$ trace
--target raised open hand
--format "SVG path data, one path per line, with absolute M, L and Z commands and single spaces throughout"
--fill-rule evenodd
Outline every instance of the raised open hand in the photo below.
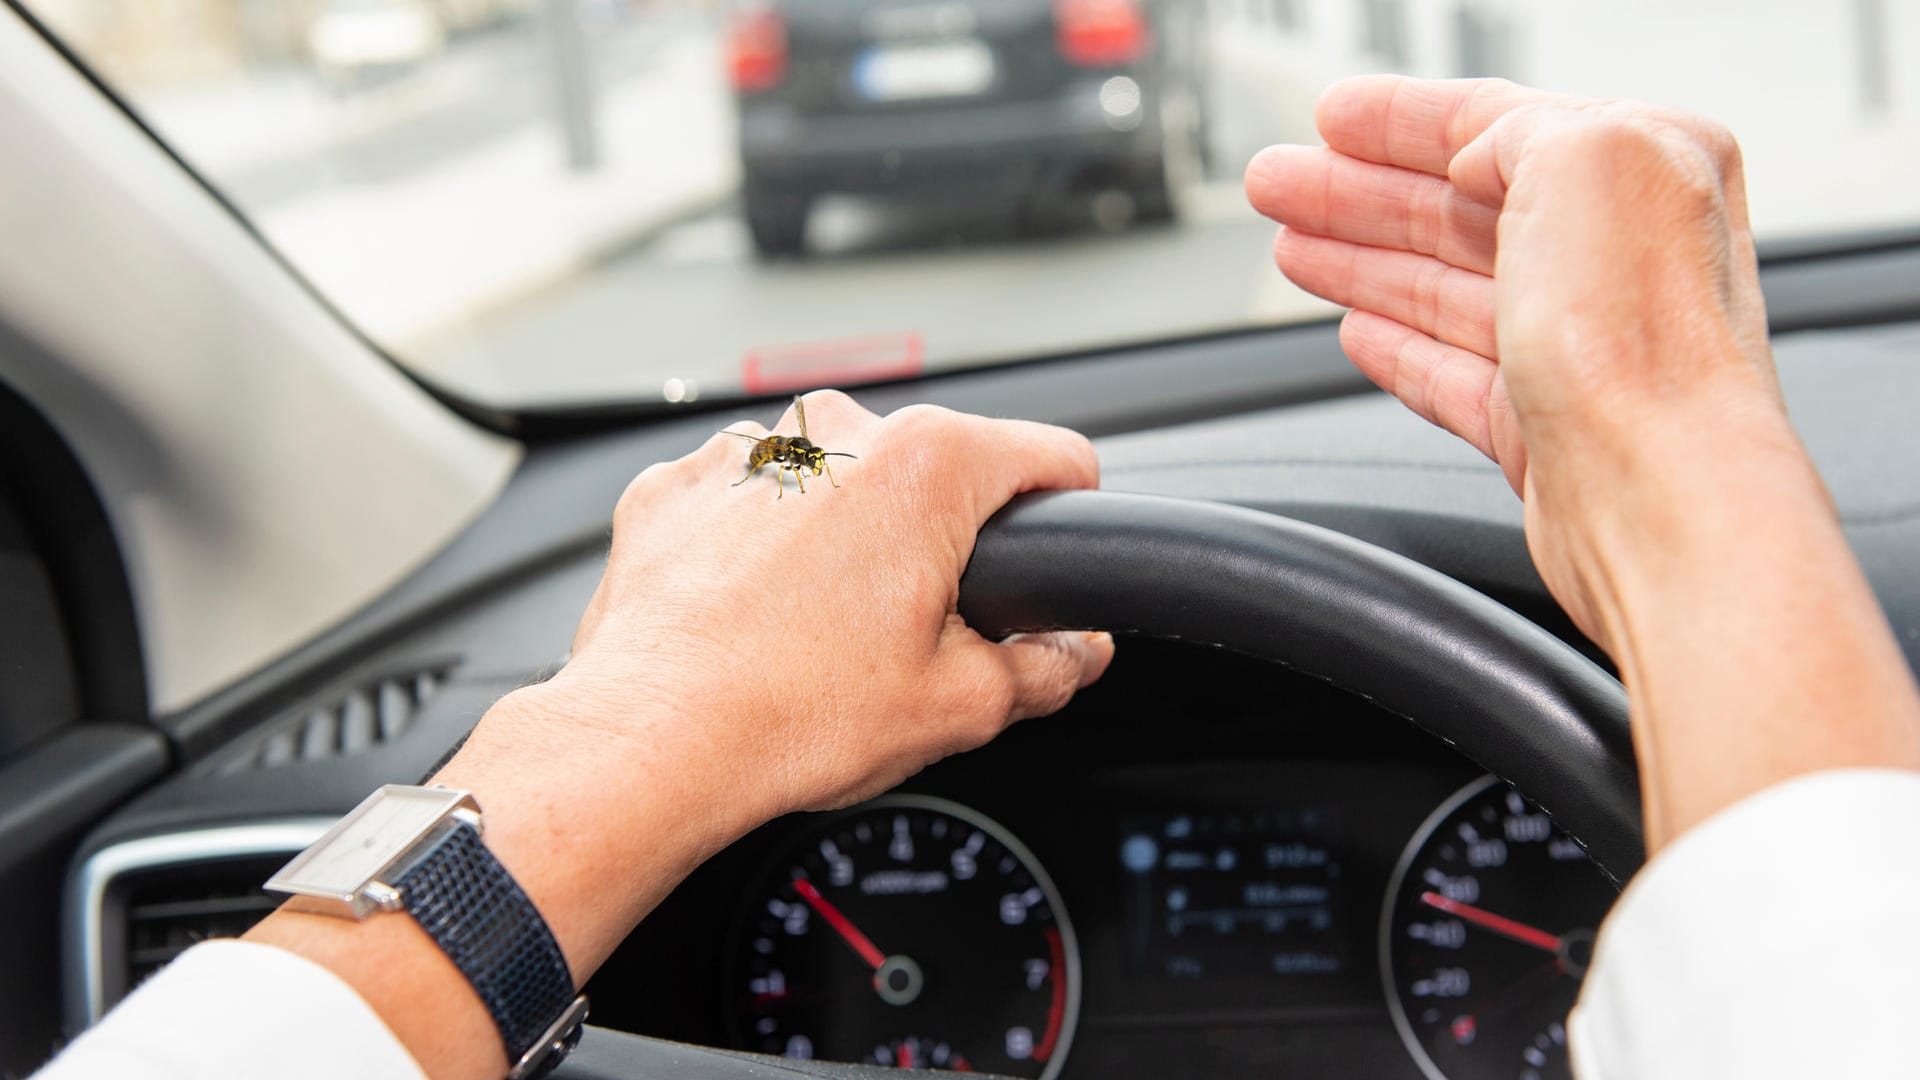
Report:
M 1551 95 L 1501 82 L 1362 77 L 1336 84 L 1321 97 L 1317 120 L 1327 148 L 1271 147 L 1250 164 L 1246 183 L 1253 205 L 1282 224 L 1274 249 L 1279 268 L 1302 287 L 1353 309 L 1342 326 L 1342 345 L 1362 371 L 1421 415 L 1468 440 L 1496 461 L 1523 499 L 1528 546 L 1547 586 L 1577 625 L 1611 654 L 1630 693 L 1651 848 L 1768 784 L 1818 768 L 1860 764 L 1920 767 L 1920 699 L 1842 532 L 1830 498 L 1787 419 L 1772 363 L 1737 146 L 1717 123 L 1648 105 Z
M 1529 459 L 1554 450 L 1555 435 L 1576 420 L 1643 422 L 1643 400 L 1724 370 L 1777 406 L 1737 146 L 1725 129 L 1707 120 L 1639 103 L 1586 99 L 1540 92 L 1497 80 L 1434 81 L 1370 75 L 1336 84 L 1321 97 L 1317 122 L 1328 147 L 1275 146 L 1253 159 L 1246 183 L 1254 207 L 1283 224 L 1274 249 L 1280 269 L 1303 288 L 1354 309 L 1342 327 L 1343 346 L 1362 371 L 1425 417 L 1470 441 L 1500 464 L 1517 491 L 1525 492 Z M 1647 348 L 1649 334 L 1695 336 L 1687 372 L 1632 364 L 1631 357 L 1671 354 Z

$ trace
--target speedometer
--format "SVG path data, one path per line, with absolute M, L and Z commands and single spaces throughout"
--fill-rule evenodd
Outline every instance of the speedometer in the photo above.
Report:
M 949 801 L 896 795 L 830 818 L 792 838 L 749 892 L 736 931 L 729 978 L 736 1042 L 745 1048 L 787 1056 L 1051 1080 L 1059 1071 L 1072 1036 L 1079 1000 L 1078 948 L 1057 892 L 1033 856 L 1007 831 L 978 813 Z
M 1422 824 L 1394 870 L 1382 919 L 1380 951 L 1388 1001 L 1399 1034 L 1429 1080 L 1566 1080 L 1571 1076 L 1564 1026 L 1590 958 L 1596 928 L 1618 894 L 1580 846 L 1514 790 L 1487 775 L 1455 793 Z

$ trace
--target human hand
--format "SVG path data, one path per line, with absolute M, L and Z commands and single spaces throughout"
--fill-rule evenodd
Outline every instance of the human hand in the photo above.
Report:
M 1317 119 L 1328 148 L 1274 147 L 1255 157 L 1247 172 L 1247 191 L 1256 208 L 1283 224 L 1274 246 L 1277 264 L 1296 284 L 1353 309 L 1341 327 L 1342 344 L 1359 369 L 1426 418 L 1461 436 L 1495 460 L 1526 501 L 1528 538 L 1549 585 L 1583 629 L 1605 644 L 1610 636 L 1592 543 L 1608 529 L 1637 528 L 1624 518 L 1663 512 L 1662 496 L 1637 497 L 1623 478 L 1665 483 L 1705 456 L 1754 453 L 1787 460 L 1799 457 L 1774 377 L 1747 213 L 1740 154 L 1730 134 L 1710 121 L 1634 102 L 1593 100 L 1539 92 L 1497 80 L 1431 81 L 1371 75 L 1335 84 L 1321 98 Z
M 692 866 L 757 825 L 788 811 L 842 806 L 884 791 L 935 760 L 985 743 L 1014 721 L 1055 711 L 1104 671 L 1114 652 L 1109 635 L 1070 632 L 985 641 L 957 616 L 958 583 L 980 526 L 1014 495 L 1034 489 L 1096 486 L 1098 462 L 1086 438 L 1064 429 L 914 406 L 880 419 L 837 391 L 808 395 L 809 432 L 820 446 L 858 456 L 837 461 L 838 488 L 816 478 L 805 495 L 775 499 L 771 470 L 736 488 L 750 443 L 719 433 L 683 459 L 650 467 L 630 484 L 616 509 L 607 569 L 578 627 L 570 660 L 554 679 L 514 692 L 492 709 L 437 781 L 474 789 L 488 813 L 504 807 L 505 830 L 535 823 L 525 858 L 546 865 L 533 876 L 573 882 L 540 902 L 577 965 L 593 966 Z M 594 827 L 560 842 L 542 825 L 557 792 L 569 792 L 589 806 Z M 578 928 L 567 925 L 582 897 L 598 897 Z M 492 832 L 496 852 L 519 838 Z M 791 409 L 776 430 L 798 430 Z M 734 425 L 732 430 L 762 436 L 758 425 Z
M 938 758 L 985 743 L 1013 721 L 1054 711 L 1103 673 L 1114 653 L 1109 635 L 1072 632 L 985 641 L 956 616 L 958 585 L 980 526 L 1011 497 L 1029 489 L 1095 487 L 1098 461 L 1084 436 L 1045 425 L 968 416 L 921 405 L 878 418 L 838 392 L 808 395 L 809 431 L 822 447 L 859 455 L 836 468 L 840 488 L 817 479 L 807 495 L 775 500 L 771 475 L 735 488 L 749 444 L 719 433 L 681 460 L 652 466 L 631 483 L 617 505 L 607 569 L 579 626 L 570 660 L 555 677 L 501 698 L 433 782 L 473 791 L 485 816 L 487 843 L 545 917 L 581 985 L 644 916 L 705 858 L 782 812 L 840 806 L 883 791 Z M 487 1012 L 459 972 L 409 919 L 375 919 L 360 923 L 280 910 L 248 934 L 326 965 L 362 994 L 434 1078 L 500 1076 L 505 1058 Z M 791 412 L 777 430 L 796 430 Z
M 967 627 L 956 612 L 959 582 L 981 525 L 1014 495 L 1034 489 L 1095 487 L 1099 467 L 1090 443 L 1076 432 L 1022 421 L 990 420 L 920 405 L 878 418 L 841 393 L 828 391 L 807 397 L 811 433 L 821 446 L 858 455 L 838 465 L 839 488 L 815 477 L 809 495 L 774 499 L 772 467 L 735 489 L 750 443 L 718 434 L 687 458 L 647 469 L 629 487 L 616 510 L 609 566 L 580 624 L 569 664 L 542 692 L 604 703 L 614 752 L 640 734 L 648 755 L 723 762 L 725 775 L 757 777 L 751 789 L 724 793 L 761 820 L 792 810 L 840 807 L 883 792 L 934 760 L 981 745 L 1013 721 L 1054 712 L 1105 670 L 1114 648 L 1107 634 L 1028 634 L 990 643 Z M 667 707 L 670 718 L 651 720 L 642 733 L 627 731 L 620 703 L 639 701 Z M 797 430 L 791 408 L 775 430 Z M 731 428 L 758 437 L 767 432 L 750 423 Z
M 1470 441 L 1498 463 L 1523 499 L 1528 546 L 1548 588 L 1579 627 L 1614 658 L 1630 696 L 1650 852 L 1735 801 L 1802 772 L 1856 765 L 1920 768 L 1920 698 L 1820 479 L 1789 424 L 1772 365 L 1737 145 L 1718 124 L 1648 105 L 1546 94 L 1494 80 L 1440 82 L 1365 76 L 1337 84 L 1322 95 L 1317 118 L 1328 148 L 1270 147 L 1249 165 L 1246 190 L 1257 209 L 1280 222 L 1275 261 L 1296 284 L 1352 308 L 1341 328 L 1342 345 L 1362 371 L 1421 415 Z

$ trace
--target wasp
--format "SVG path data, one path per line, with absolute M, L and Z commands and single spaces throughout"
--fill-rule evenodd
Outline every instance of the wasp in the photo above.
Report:
M 784 474 L 791 472 L 795 477 L 801 493 L 805 493 L 803 474 L 808 469 L 817 477 L 824 473 L 834 487 L 838 486 L 825 459 L 832 456 L 855 458 L 854 454 L 826 451 L 812 443 L 807 436 L 807 423 L 803 400 L 797 395 L 793 401 L 800 433 L 796 436 L 771 435 L 759 437 L 740 432 L 726 431 L 721 432 L 753 443 L 748 453 L 746 474 L 731 486 L 740 486 L 750 479 L 764 466 L 771 464 L 777 466 L 776 480 L 780 493 L 777 498 L 784 497 Z

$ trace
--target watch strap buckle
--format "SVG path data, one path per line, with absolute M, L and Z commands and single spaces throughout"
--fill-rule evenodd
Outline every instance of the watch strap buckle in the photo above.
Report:
M 538 1080 L 559 1064 L 578 1043 L 588 1012 L 588 1000 L 585 995 L 577 995 L 540 1037 L 519 1059 L 507 1073 L 507 1080 Z

